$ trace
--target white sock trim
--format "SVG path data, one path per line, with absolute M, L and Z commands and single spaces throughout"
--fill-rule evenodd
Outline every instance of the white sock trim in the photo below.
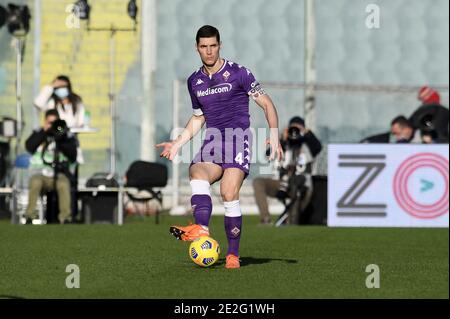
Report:
M 210 191 L 210 185 L 208 181 L 202 180 L 197 180 L 191 180 L 190 183 L 192 191 L 192 195 L 207 195 L 211 196 Z
M 238 200 L 234 200 L 236 201 L 224 202 L 225 214 L 226 217 L 238 217 L 242 216 L 242 213 L 240 207 L 240 201 Z

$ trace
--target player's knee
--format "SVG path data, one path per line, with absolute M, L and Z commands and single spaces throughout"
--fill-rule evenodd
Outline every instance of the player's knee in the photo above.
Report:
M 191 181 L 194 180 L 208 180 L 208 175 L 204 173 L 194 172 L 190 172 L 189 177 Z
M 226 188 L 228 189 L 221 190 L 221 196 L 223 201 L 225 202 L 234 201 L 238 199 L 238 191 L 234 189 L 230 188 Z
M 189 177 L 191 181 L 194 180 L 209 180 L 208 175 L 208 173 L 203 170 L 197 169 L 191 167 L 189 170 Z

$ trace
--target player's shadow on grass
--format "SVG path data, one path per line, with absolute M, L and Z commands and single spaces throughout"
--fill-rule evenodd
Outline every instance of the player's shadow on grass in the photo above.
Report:
M 256 265 L 269 263 L 274 262 L 282 262 L 290 264 L 294 264 L 298 263 L 298 260 L 292 259 L 272 258 L 265 258 L 245 257 L 239 257 L 240 261 L 241 261 L 240 266 L 243 267 L 250 265 Z M 217 263 L 219 264 L 225 264 L 225 260 L 224 259 Z
M 290 264 L 294 264 L 298 263 L 298 260 L 292 259 L 272 258 L 265 258 L 245 257 L 240 257 L 241 263 L 241 267 L 243 267 L 249 265 L 253 265 L 269 263 L 276 261 L 278 262 L 278 261 Z

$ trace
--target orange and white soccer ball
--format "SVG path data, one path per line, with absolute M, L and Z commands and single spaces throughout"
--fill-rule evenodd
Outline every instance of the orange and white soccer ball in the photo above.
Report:
M 219 259 L 220 251 L 220 247 L 217 241 L 210 237 L 206 236 L 202 236 L 193 241 L 190 245 L 189 250 L 189 255 L 193 262 L 202 267 L 208 267 L 214 264 Z

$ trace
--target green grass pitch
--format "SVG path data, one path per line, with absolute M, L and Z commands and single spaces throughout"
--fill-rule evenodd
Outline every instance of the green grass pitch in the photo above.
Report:
M 210 268 L 200 268 L 190 261 L 188 254 L 188 243 L 175 240 L 168 232 L 168 225 L 188 223 L 189 218 L 164 216 L 159 226 L 151 219 L 141 220 L 137 219 L 129 220 L 121 227 L 113 225 L 49 225 L 43 226 L 11 225 L 6 221 L 0 221 L 0 298 L 229 298 L 449 298 L 449 242 L 448 229 L 351 228 L 334 228 L 307 226 L 278 228 L 258 226 L 256 217 L 244 217 L 241 245 L 242 268 L 235 270 L 224 269 L 226 245 L 222 216 L 212 217 L 211 234 L 221 244 L 222 252 L 220 261 Z M 64 283 L 69 273 L 65 273 L 67 264 L 77 264 L 80 270 L 80 289 L 68 289 Z M 377 264 L 380 270 L 380 289 L 368 289 L 365 284 L 368 274 L 365 270 L 368 264 Z

